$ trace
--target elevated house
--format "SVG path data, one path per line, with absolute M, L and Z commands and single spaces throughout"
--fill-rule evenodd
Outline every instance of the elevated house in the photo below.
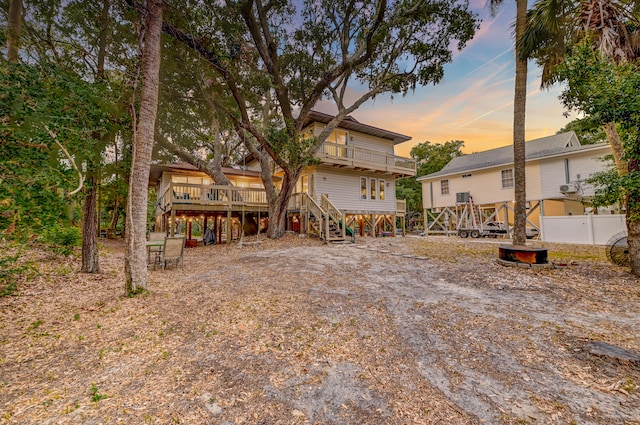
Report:
M 416 175 L 416 165 L 413 159 L 395 156 L 395 145 L 411 139 L 407 136 L 361 123 L 348 116 L 330 135 L 317 152 L 318 163 L 305 169 L 299 180 L 288 209 L 287 230 L 315 234 L 325 241 L 343 240 L 354 235 L 395 235 L 397 218 L 404 219 L 406 201 L 396 199 L 395 179 Z M 263 229 L 268 223 L 268 207 L 258 162 L 250 156 L 242 160 L 243 167 L 223 170 L 234 186 L 216 185 L 209 176 L 186 164 L 152 166 L 150 185 L 157 188 L 156 228 L 176 232 L 182 225 L 195 222 L 204 228 L 213 228 L 217 241 L 230 241 L 242 231 L 249 232 Z M 309 136 L 318 135 L 333 116 L 313 111 L 305 123 L 303 132 Z M 280 171 L 274 173 L 277 185 Z
M 499 148 L 453 158 L 441 171 L 417 178 L 422 185 L 425 230 L 429 233 L 457 233 L 478 237 L 487 227 L 487 223 L 501 223 L 506 231 L 513 222 L 514 189 L 513 146 Z M 573 131 L 525 142 L 526 166 L 527 223 L 529 235 L 538 235 L 541 216 L 581 215 L 591 211 L 588 200 L 594 195 L 594 188 L 585 181 L 596 172 L 607 168 L 603 158 L 612 152 L 608 144 L 582 145 Z

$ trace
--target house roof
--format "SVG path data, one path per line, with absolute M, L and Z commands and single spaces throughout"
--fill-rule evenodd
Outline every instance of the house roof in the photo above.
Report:
M 411 137 L 369 125 L 361 123 L 351 116 L 346 116 L 338 126 L 340 128 L 351 130 L 374 136 L 393 141 L 394 145 L 411 140 Z M 311 111 L 305 119 L 303 123 L 303 128 L 314 122 L 318 122 L 326 124 L 330 122 L 335 116 L 316 111 Z
M 443 169 L 438 172 L 419 177 L 417 181 L 464 172 L 513 164 L 513 145 L 508 145 L 503 147 L 453 158 Z M 592 149 L 595 147 L 599 148 L 607 144 L 589 145 L 581 145 L 574 131 L 572 131 L 529 141 L 525 143 L 525 155 L 526 161 L 535 160 L 567 153 Z
M 177 162 L 179 163 L 167 164 L 152 164 L 150 169 L 149 182 L 151 186 L 155 184 L 163 172 L 186 172 L 191 173 L 198 172 L 202 173 L 203 172 L 196 167 L 186 162 Z M 256 171 L 226 167 L 222 167 L 223 173 L 228 176 L 234 175 L 238 176 L 255 177 L 260 177 L 260 173 Z

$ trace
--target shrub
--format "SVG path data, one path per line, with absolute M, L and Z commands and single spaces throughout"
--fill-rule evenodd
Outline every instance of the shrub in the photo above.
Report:
M 43 232 L 42 238 L 45 243 L 52 245 L 55 251 L 66 256 L 70 255 L 73 251 L 73 248 L 80 243 L 82 236 L 81 232 L 77 227 L 56 225 Z

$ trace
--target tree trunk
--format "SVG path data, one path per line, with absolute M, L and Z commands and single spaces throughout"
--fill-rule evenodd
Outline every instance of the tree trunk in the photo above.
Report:
M 19 49 L 21 29 L 22 13 L 22 0 L 10 0 L 8 16 L 7 45 L 7 60 L 12 63 L 17 63 L 19 58 Z
M 116 237 L 116 230 L 119 217 L 119 199 L 117 194 L 116 194 L 114 202 L 114 208 L 112 214 L 109 228 L 107 234 L 107 238 L 112 239 Z
M 640 214 L 640 208 L 635 208 L 638 210 L 631 212 L 629 208 L 626 213 L 627 235 L 627 240 L 629 249 L 631 272 L 636 276 L 640 276 L 640 220 L 637 219 L 633 220 L 630 216 L 631 213 Z
M 299 173 L 299 172 L 293 175 L 285 174 L 280 192 L 274 197 L 269 195 L 270 191 L 267 191 L 267 195 L 269 203 L 269 226 L 267 232 L 267 236 L 270 238 L 277 239 L 285 235 L 286 215 L 290 198 L 295 187 Z
M 515 200 L 514 213 L 514 222 L 513 245 L 526 245 L 526 193 L 525 164 L 525 139 L 526 97 L 527 61 L 518 60 L 518 55 L 516 51 L 516 72 L 515 79 L 513 145 L 514 153 L 514 195 Z M 525 29 L 526 21 L 527 4 L 526 0 L 517 0 L 516 35 L 516 41 L 520 38 Z
M 603 125 L 607 138 L 612 149 L 612 153 L 614 158 L 615 165 L 619 176 L 623 176 L 629 173 L 629 165 L 624 158 L 624 148 L 621 140 L 616 128 L 616 124 L 614 122 L 610 122 Z
M 97 203 L 97 179 L 94 173 L 90 173 L 87 177 L 87 188 L 85 198 L 82 207 L 82 215 L 83 219 L 82 226 L 82 263 L 81 272 L 88 273 L 100 273 L 98 248 L 97 243 L 98 224 Z
M 90 155 L 94 158 L 88 160 L 86 164 L 87 166 L 88 183 L 84 201 L 82 207 L 83 214 L 82 239 L 82 263 L 81 272 L 90 273 L 100 273 L 97 239 L 99 232 L 98 205 L 98 188 L 99 182 L 97 165 L 100 161 L 101 149 L 94 150 Z M 96 80 L 104 80 L 104 65 L 106 54 L 109 0 L 103 0 L 103 8 L 100 19 L 100 28 L 101 28 L 97 61 Z M 95 134 L 92 137 L 96 145 L 103 145 L 99 135 Z
M 640 276 L 640 191 L 636 190 L 627 191 L 626 200 L 626 214 L 627 238 L 630 258 L 631 272 L 636 276 Z M 628 161 L 628 172 L 637 175 L 640 171 L 640 122 L 636 126 L 636 138 L 634 146 L 630 148 L 629 157 L 632 159 Z
M 146 25 L 142 62 L 142 83 L 140 113 L 134 140 L 127 210 L 125 265 L 125 291 L 127 295 L 135 294 L 139 289 L 147 289 L 146 238 L 147 206 L 148 198 L 148 183 L 158 103 L 159 78 L 162 20 L 162 0 L 149 0 L 147 4 Z

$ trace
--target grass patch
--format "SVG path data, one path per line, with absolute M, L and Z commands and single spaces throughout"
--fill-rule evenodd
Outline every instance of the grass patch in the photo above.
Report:
M 37 271 L 33 264 L 29 263 L 20 264 L 19 260 L 22 254 L 18 253 L 17 254 L 0 257 L 0 297 L 11 296 L 16 295 L 18 288 L 18 282 L 27 278 L 37 272 Z
M 109 398 L 109 396 L 105 394 L 100 394 L 99 391 L 98 387 L 94 384 L 93 383 L 90 389 L 91 399 L 92 402 L 98 402 L 103 399 Z

